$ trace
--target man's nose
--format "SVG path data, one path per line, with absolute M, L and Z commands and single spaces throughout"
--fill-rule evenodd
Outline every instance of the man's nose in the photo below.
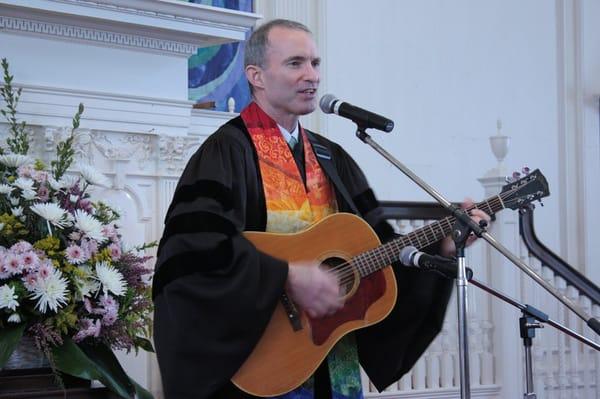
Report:
M 319 69 L 311 64 L 307 64 L 309 65 L 305 68 L 305 80 L 313 82 L 318 83 L 320 79 Z

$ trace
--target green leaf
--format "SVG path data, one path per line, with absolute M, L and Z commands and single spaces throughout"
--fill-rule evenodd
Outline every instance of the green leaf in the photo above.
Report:
M 145 351 L 155 353 L 152 343 L 147 339 L 140 337 L 135 337 L 134 340 L 134 344 L 139 347 L 145 350 Z
M 26 325 L 23 323 L 13 327 L 5 328 L 0 329 L 0 369 L 4 366 L 10 357 L 16 347 L 20 341 L 23 335 Z
M 55 363 L 57 369 L 63 372 L 74 376 L 91 380 L 98 380 L 114 392 L 124 398 L 134 398 L 135 389 L 131 381 L 122 368 L 114 355 L 105 345 L 100 345 L 92 346 L 80 344 L 79 346 L 70 339 L 65 339 L 63 345 L 53 349 L 53 354 Z
M 117 393 L 125 397 L 134 397 L 135 389 L 131 380 L 118 361 L 115 355 L 109 347 L 103 344 L 95 345 L 79 344 L 79 346 L 96 365 L 99 370 L 102 374 L 104 378 L 99 378 L 100 381 Z

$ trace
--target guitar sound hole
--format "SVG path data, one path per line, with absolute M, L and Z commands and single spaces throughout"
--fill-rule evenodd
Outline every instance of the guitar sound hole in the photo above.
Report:
M 341 291 L 342 295 L 345 296 L 349 294 L 352 290 L 355 284 L 355 272 L 352 267 L 347 261 L 348 260 L 338 257 L 331 257 L 322 261 L 321 265 L 326 269 L 336 274 L 340 283 Z

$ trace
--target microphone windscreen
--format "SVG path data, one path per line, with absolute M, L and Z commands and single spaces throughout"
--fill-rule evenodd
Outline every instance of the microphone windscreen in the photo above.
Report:
M 323 95 L 319 103 L 320 108 L 324 113 L 328 114 L 333 113 L 333 109 L 334 103 L 338 100 L 335 95 L 331 94 L 327 94 Z
M 414 254 L 418 251 L 416 247 L 412 246 L 403 247 L 400 253 L 400 261 L 403 265 L 408 266 L 414 266 L 412 263 L 412 258 Z

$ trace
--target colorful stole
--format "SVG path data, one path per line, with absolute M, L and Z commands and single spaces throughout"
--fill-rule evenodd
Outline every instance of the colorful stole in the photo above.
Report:
M 252 103 L 242 111 L 241 116 L 248 130 L 257 153 L 267 208 L 267 232 L 287 233 L 300 231 L 330 214 L 337 212 L 337 205 L 333 188 L 317 161 L 315 153 L 301 126 L 299 135 L 303 141 L 305 164 L 306 182 L 305 186 L 289 146 L 284 139 L 275 121 L 264 112 L 256 103 Z M 363 399 L 357 351 L 353 333 L 341 339 L 334 347 L 327 358 L 333 398 L 340 399 Z M 314 399 L 313 381 L 312 377 L 300 387 L 284 395 L 276 397 L 282 399 Z

